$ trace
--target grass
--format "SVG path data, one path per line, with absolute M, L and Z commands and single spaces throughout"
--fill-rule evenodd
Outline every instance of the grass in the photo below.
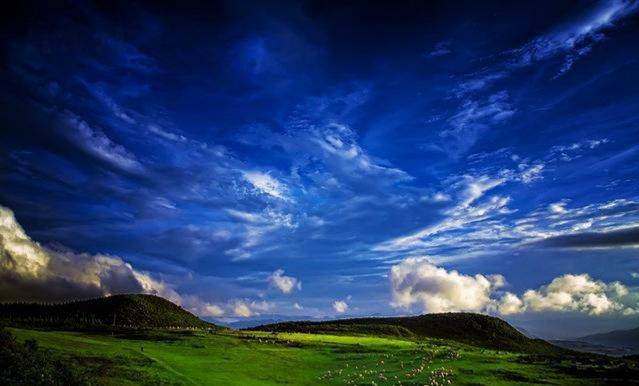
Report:
M 86 369 L 89 376 L 99 384 L 123 385 L 142 384 L 229 385 L 425 385 L 445 384 L 478 385 L 546 384 L 563 385 L 604 384 L 604 379 L 579 378 L 577 373 L 569 374 L 547 360 L 528 360 L 528 356 L 473 347 L 438 339 L 427 339 L 415 341 L 387 337 L 328 335 L 296 333 L 239 332 L 235 331 L 203 332 L 184 332 L 156 331 L 116 336 L 86 332 L 60 332 L 18 329 L 10 329 L 19 340 L 36 339 L 40 345 Z

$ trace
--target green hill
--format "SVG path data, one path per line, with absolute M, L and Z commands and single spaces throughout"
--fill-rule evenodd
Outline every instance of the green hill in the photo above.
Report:
M 355 334 L 378 335 L 393 335 L 404 337 L 410 336 L 448 339 L 474 346 L 506 351 L 548 354 L 558 354 L 566 351 L 539 339 L 532 339 L 525 336 L 505 321 L 491 316 L 469 313 L 442 313 L 408 317 L 362 318 L 315 322 L 305 321 L 279 323 L 259 326 L 249 330 L 284 332 Z
M 28 303 L 0 304 L 0 323 L 17 327 L 36 327 L 70 329 L 149 328 L 218 328 L 218 326 L 204 321 L 177 305 L 163 298 L 151 295 L 134 294 L 136 295 L 116 295 L 95 299 L 48 305 L 42 304 Z

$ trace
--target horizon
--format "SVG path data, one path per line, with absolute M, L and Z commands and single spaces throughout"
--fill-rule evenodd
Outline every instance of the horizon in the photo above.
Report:
M 226 324 L 282 318 L 332 319 L 448 312 L 471 312 L 495 316 L 545 339 L 558 339 L 639 327 L 639 39 L 639 1 L 614 0 L 525 4 L 431 2 L 395 4 L 379 2 L 187 2 L 179 7 L 159 2 L 23 2 L 8 6 L 1 25 L 3 59 L 0 152 L 0 301 L 55 302 L 124 293 L 157 294 L 206 320 Z

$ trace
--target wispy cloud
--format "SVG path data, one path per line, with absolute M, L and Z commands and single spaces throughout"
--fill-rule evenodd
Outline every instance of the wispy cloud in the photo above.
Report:
M 72 140 L 86 152 L 107 163 L 119 169 L 134 173 L 142 173 L 145 169 L 135 156 L 123 146 L 114 142 L 100 130 L 92 127 L 78 116 L 70 112 L 65 112 L 62 118 L 64 123 L 69 129 L 69 134 Z
M 613 28 L 615 23 L 636 12 L 639 4 L 635 1 L 617 0 L 610 1 L 602 1 L 589 11 L 576 20 L 570 21 L 555 30 L 534 39 L 523 46 L 512 51 L 513 56 L 512 65 L 517 67 L 528 66 L 540 61 L 563 55 L 563 62 L 557 74 L 559 76 L 570 70 L 577 59 L 590 52 L 594 44 L 604 39 L 606 30 Z
M 254 187 L 256 191 L 282 200 L 288 201 L 292 200 L 287 196 L 287 187 L 281 182 L 267 173 L 256 171 L 247 171 L 243 173 L 244 179 L 250 183 Z

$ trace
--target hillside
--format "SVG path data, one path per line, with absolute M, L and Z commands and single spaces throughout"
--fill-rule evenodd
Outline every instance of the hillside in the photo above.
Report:
M 551 354 L 564 352 L 564 350 L 539 339 L 529 339 L 503 320 L 489 316 L 470 313 L 442 313 L 408 317 L 363 318 L 316 322 L 304 321 L 279 323 L 259 326 L 249 330 L 285 332 L 326 333 L 342 334 L 391 335 L 406 337 L 410 336 L 448 339 L 475 346 L 499 350 L 519 352 Z
M 639 352 L 639 327 L 628 330 L 617 330 L 605 333 L 595 334 L 576 338 L 573 340 L 610 347 L 627 349 L 633 352 Z
M 16 303 L 12 304 L 0 304 L 0 322 L 7 325 L 20 327 L 24 326 L 67 329 L 140 328 L 217 328 L 217 326 L 204 321 L 173 303 L 163 298 L 151 295 L 134 294 L 136 295 L 118 295 L 82 301 L 76 301 L 54 305 Z

